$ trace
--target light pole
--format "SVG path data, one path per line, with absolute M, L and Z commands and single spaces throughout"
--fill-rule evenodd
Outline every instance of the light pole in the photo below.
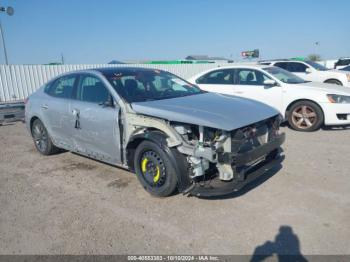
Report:
M 8 61 L 7 52 L 6 48 L 4 35 L 2 25 L 0 20 L 0 32 L 2 40 L 3 48 L 4 52 L 5 60 L 6 65 L 8 65 Z M 12 16 L 14 13 L 14 9 L 11 7 L 1 7 L 0 5 L 0 12 L 5 12 L 10 16 Z

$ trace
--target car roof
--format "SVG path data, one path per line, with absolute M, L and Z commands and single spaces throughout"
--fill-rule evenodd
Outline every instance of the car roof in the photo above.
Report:
M 85 73 L 99 73 L 108 75 L 109 74 L 121 73 L 123 74 L 134 73 L 135 71 L 140 72 L 151 72 L 156 70 L 159 71 L 164 72 L 166 71 L 154 68 L 134 67 L 121 67 L 117 66 L 119 67 L 108 67 L 94 68 L 90 68 L 78 70 L 70 71 L 59 75 L 59 77 L 62 76 L 74 74 Z
M 240 68 L 245 68 L 258 69 L 262 69 L 266 68 L 271 67 L 270 65 L 254 64 L 246 64 L 242 63 L 242 64 L 237 63 L 233 65 L 224 66 L 220 66 L 218 67 L 212 68 L 206 71 L 211 71 L 223 69 Z
M 107 67 L 103 68 L 97 68 L 89 69 L 89 71 L 97 71 L 103 74 L 122 73 L 131 73 L 136 71 L 141 72 L 150 72 L 155 70 L 160 71 L 164 71 L 162 70 L 161 70 L 153 68 L 135 67 Z

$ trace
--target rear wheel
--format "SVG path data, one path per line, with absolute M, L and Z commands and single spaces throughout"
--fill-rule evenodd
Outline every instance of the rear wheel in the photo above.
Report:
M 342 83 L 338 80 L 334 79 L 329 79 L 331 80 L 326 80 L 325 83 L 332 84 L 341 85 L 342 87 Z
M 41 154 L 46 155 L 50 155 L 57 152 L 58 148 L 54 146 L 48 133 L 47 130 L 43 124 L 39 119 L 35 119 L 32 125 L 31 131 L 34 142 L 36 148 Z
M 134 159 L 134 165 L 136 174 L 140 182 L 145 189 L 147 191 L 151 194 L 158 197 L 165 197 L 170 195 L 174 192 L 177 187 L 177 179 L 176 170 L 171 161 L 169 156 L 167 152 L 160 147 L 156 143 L 149 141 L 143 141 L 137 148 L 135 152 Z
M 288 118 L 289 123 L 292 128 L 298 131 L 302 131 L 309 132 L 314 131 L 320 128 L 324 121 L 323 113 L 320 107 L 314 103 L 310 101 L 301 101 L 296 103 L 290 108 Z

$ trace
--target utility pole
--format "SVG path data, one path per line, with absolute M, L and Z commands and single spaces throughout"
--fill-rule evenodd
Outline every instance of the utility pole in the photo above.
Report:
M 4 35 L 3 28 L 0 19 L 0 34 L 2 39 L 2 43 L 4 52 L 5 62 L 7 66 L 8 64 L 8 59 L 6 47 Z M 0 5 L 0 12 L 5 12 L 10 16 L 12 16 L 14 13 L 14 9 L 11 7 L 1 7 Z

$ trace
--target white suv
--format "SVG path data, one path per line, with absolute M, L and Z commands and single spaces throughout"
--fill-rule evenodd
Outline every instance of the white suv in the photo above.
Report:
M 260 64 L 274 66 L 279 67 L 293 73 L 298 76 L 308 81 L 327 83 L 341 85 L 348 87 L 350 87 L 350 74 L 345 71 L 337 70 L 331 70 L 315 62 L 311 61 L 282 60 L 277 60 L 273 61 L 268 61 L 260 62 Z

